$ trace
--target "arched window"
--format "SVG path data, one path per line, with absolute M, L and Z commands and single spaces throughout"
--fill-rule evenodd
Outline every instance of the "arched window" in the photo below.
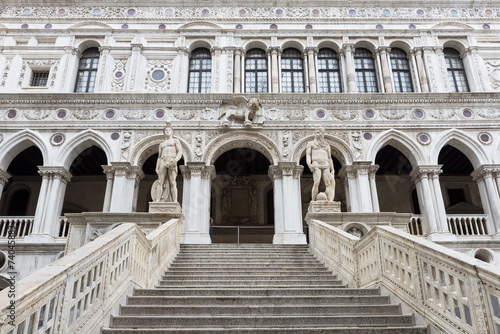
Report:
M 304 72 L 303 61 L 302 57 L 301 52 L 293 48 L 289 48 L 284 50 L 281 57 L 282 85 L 282 93 L 304 92 Z
M 78 71 L 75 88 L 75 92 L 93 92 L 95 84 L 100 54 L 97 47 L 93 47 L 87 49 L 83 52 L 79 62 Z
M 339 63 L 338 59 L 337 54 L 334 50 L 327 48 L 323 48 L 319 50 L 318 57 L 319 90 L 320 93 L 337 93 L 341 92 L 341 80 Z
M 413 88 L 410 67 L 406 52 L 401 49 L 397 48 L 392 48 L 390 54 L 391 64 L 392 68 L 394 87 L 395 92 L 413 92 Z
M 454 49 L 450 48 L 446 48 L 443 50 L 451 88 L 452 92 L 469 92 L 469 88 L 463 62 L 460 56 L 459 52 Z
M 250 93 L 264 93 L 268 92 L 268 73 L 267 60 L 266 55 L 264 51 L 260 49 L 251 49 L 246 53 L 245 66 L 245 92 Z
M 357 48 L 354 54 L 354 58 L 356 77 L 358 92 L 367 93 L 371 93 L 378 92 L 377 78 L 376 75 L 375 62 L 372 53 L 368 50 L 364 48 Z
M 205 48 L 199 48 L 194 50 L 191 54 L 189 65 L 189 78 L 188 93 L 210 93 L 211 89 L 211 70 L 212 68 L 211 55 L 209 50 Z

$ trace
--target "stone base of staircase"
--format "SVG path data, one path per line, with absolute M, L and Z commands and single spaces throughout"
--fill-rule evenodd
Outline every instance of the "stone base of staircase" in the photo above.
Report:
M 165 273 L 155 289 L 136 289 L 125 305 L 121 306 L 119 316 L 112 317 L 110 328 L 103 328 L 101 334 L 178 333 L 329 333 L 357 334 L 394 333 L 422 334 L 427 333 L 426 327 L 416 326 L 413 314 L 401 314 L 400 304 L 391 304 L 388 296 L 381 296 L 379 289 L 355 289 L 347 287 L 309 253 L 307 246 L 224 244 L 207 245 L 183 245 L 175 261 Z

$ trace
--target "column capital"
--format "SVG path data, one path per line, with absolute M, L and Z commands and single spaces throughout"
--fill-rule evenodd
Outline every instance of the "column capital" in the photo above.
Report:
M 266 50 L 267 52 L 268 53 L 272 55 L 280 55 L 282 51 L 282 49 L 278 46 L 271 46 Z
M 439 46 L 434 46 L 436 47 L 433 47 L 434 52 L 439 56 L 442 56 L 443 54 L 443 49 L 444 51 L 443 47 Z
M 111 162 L 111 170 L 115 176 L 124 176 L 128 179 L 133 179 L 138 180 L 143 179 L 145 175 L 140 166 L 133 166 L 128 162 Z
M 214 54 L 218 54 L 222 52 L 222 48 L 218 46 L 213 46 L 210 50 L 211 53 Z
M 189 55 L 190 51 L 187 47 L 183 46 L 180 46 L 176 47 L 176 49 L 177 51 L 186 54 L 184 55 Z
M 471 173 L 471 175 L 474 181 L 477 182 L 483 181 L 485 178 L 489 177 L 493 177 L 494 172 L 496 174 L 500 172 L 500 165 L 490 164 L 485 164 L 480 166 Z
M 339 172 L 342 177 L 346 177 L 350 179 L 358 177 L 360 175 L 368 175 L 375 174 L 379 167 L 378 165 L 373 165 L 371 161 L 355 161 L 350 165 L 344 165 Z
M 111 46 L 102 46 L 98 47 L 98 48 L 100 52 L 104 52 L 108 53 L 111 49 Z
M 392 49 L 388 46 L 379 46 L 379 47 L 375 49 L 376 54 L 377 53 L 381 53 L 381 54 L 390 52 L 391 50 Z
M 244 48 L 238 47 L 233 47 L 234 53 L 236 56 L 240 56 L 245 53 L 243 49 Z
M 354 52 L 355 50 L 355 48 L 354 43 L 344 43 L 341 48 L 340 51 L 341 53 L 350 52 Z
M 7 183 L 11 176 L 9 173 L 1 169 L 0 170 L 0 183 L 3 187 Z
M 59 179 L 66 184 L 69 182 L 72 177 L 71 173 L 64 167 L 62 166 L 38 166 L 39 170 L 38 172 L 42 179 L 45 178 L 55 178 Z
M 112 180 L 113 179 L 115 174 L 115 169 L 114 171 L 113 166 L 107 165 L 101 165 L 102 169 L 103 167 L 103 172 L 106 176 L 107 181 L 108 180 Z
M 416 167 L 415 167 L 411 173 L 410 174 L 412 181 L 416 183 L 416 182 L 420 181 L 424 178 L 427 178 L 436 176 L 442 173 L 442 165 L 421 165 Z
M 411 49 L 410 49 L 409 53 L 411 54 L 415 54 L 417 56 L 421 56 L 423 51 L 423 48 L 421 47 L 415 47 Z
M 298 165 L 294 162 L 278 162 L 278 165 L 272 165 L 269 167 L 268 176 L 272 179 L 270 180 L 280 179 L 286 176 L 291 176 L 296 179 L 300 178 L 303 172 L 304 168 L 302 165 Z
M 186 165 L 180 166 L 182 176 L 186 179 L 190 179 L 194 175 L 198 175 L 202 178 L 211 180 L 215 178 L 216 174 L 215 166 L 211 165 L 207 165 L 203 162 L 187 162 Z
M 319 49 L 317 47 L 309 46 L 305 48 L 305 51 L 304 49 L 305 54 L 310 55 L 308 54 L 316 55 L 318 53 Z
M 65 53 L 72 54 L 72 55 L 76 55 L 80 56 L 81 54 L 81 53 L 80 49 L 72 46 L 65 46 L 64 49 Z

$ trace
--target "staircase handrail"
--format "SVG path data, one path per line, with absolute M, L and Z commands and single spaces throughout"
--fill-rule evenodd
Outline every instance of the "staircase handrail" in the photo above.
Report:
M 352 286 L 365 288 L 379 286 L 388 291 L 411 308 L 436 329 L 444 333 L 459 333 L 484 334 L 495 333 L 495 328 L 500 322 L 498 311 L 500 296 L 500 268 L 470 257 L 448 248 L 388 226 L 378 226 L 371 230 L 361 239 L 337 228 L 317 220 L 311 220 L 309 228 L 310 247 L 315 256 Z
M 133 288 L 148 288 L 154 285 L 163 271 L 178 252 L 180 248 L 180 220 L 172 219 L 159 227 L 146 236 L 135 223 L 125 223 L 120 225 L 89 243 L 14 284 L 15 297 L 9 297 L 12 289 L 8 287 L 0 292 L 0 334 L 15 332 L 22 326 L 37 332 L 45 332 L 51 328 L 51 333 L 92 333 L 109 320 L 109 315 L 122 298 Z M 15 308 L 11 313 L 11 302 L 15 303 Z M 13 320 L 9 315 L 14 314 Z

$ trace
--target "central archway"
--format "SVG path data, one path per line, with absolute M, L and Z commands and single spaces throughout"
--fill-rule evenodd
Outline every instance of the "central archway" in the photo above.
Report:
M 256 150 L 248 148 L 235 148 L 225 152 L 215 159 L 214 164 L 216 171 L 216 176 L 212 183 L 210 214 L 215 224 L 212 229 L 212 243 L 271 243 L 274 235 L 274 220 L 268 218 L 274 213 L 268 211 L 273 209 L 272 196 L 267 195 L 272 189 L 272 182 L 268 175 L 268 170 L 271 163 L 268 158 Z M 270 198 L 272 203 L 268 203 Z

